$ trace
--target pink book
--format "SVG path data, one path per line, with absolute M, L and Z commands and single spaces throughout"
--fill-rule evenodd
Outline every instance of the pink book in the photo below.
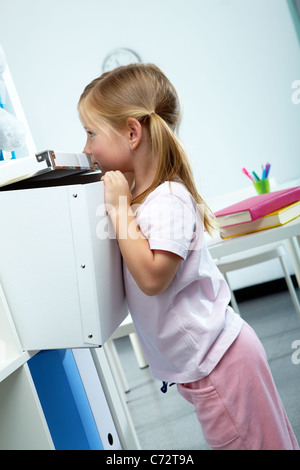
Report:
M 254 196 L 239 202 L 216 212 L 215 215 L 221 227 L 225 227 L 255 220 L 300 200 L 300 186 L 286 189 Z

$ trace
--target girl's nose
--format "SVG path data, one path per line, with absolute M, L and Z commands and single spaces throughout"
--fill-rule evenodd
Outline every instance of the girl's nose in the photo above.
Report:
M 83 153 L 90 154 L 90 147 L 87 142 L 83 150 Z

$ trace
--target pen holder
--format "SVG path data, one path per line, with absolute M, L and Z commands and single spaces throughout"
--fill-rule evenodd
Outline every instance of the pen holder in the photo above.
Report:
M 258 194 L 270 193 L 270 183 L 268 178 L 265 178 L 265 179 L 254 182 L 253 184 Z

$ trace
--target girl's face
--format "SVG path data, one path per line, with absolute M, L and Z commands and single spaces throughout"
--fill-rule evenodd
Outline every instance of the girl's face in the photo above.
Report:
M 103 173 L 110 170 L 114 171 L 119 170 L 124 173 L 133 171 L 132 164 L 132 154 L 128 137 L 128 133 L 124 130 L 119 132 L 118 134 L 111 129 L 107 125 L 103 125 L 101 129 L 96 131 L 89 128 L 85 127 L 87 134 L 87 141 L 83 151 L 91 156 L 93 163 L 97 164 L 98 167 Z

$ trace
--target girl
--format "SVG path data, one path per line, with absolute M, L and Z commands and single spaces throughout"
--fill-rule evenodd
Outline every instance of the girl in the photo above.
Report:
M 124 281 L 129 308 L 138 334 L 153 375 L 163 381 L 176 383 L 179 393 L 194 406 L 208 444 L 214 449 L 299 449 L 272 379 L 263 348 L 251 328 L 231 309 L 229 288 L 210 256 L 203 237 L 204 228 L 211 234 L 218 227 L 206 204 L 197 191 L 186 155 L 175 136 L 180 120 L 180 107 L 176 91 L 164 74 L 155 65 L 133 64 L 105 73 L 85 87 L 78 106 L 80 118 L 87 133 L 87 142 L 84 150 L 102 170 L 107 212 L 114 226 L 124 262 Z

